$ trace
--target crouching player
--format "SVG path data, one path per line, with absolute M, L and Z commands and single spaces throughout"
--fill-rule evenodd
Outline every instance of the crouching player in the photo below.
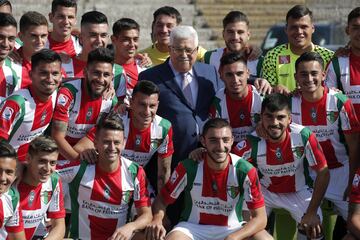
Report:
M 151 224 L 147 226 L 145 233 L 147 239 L 163 239 L 166 231 L 162 224 L 166 207 L 177 199 L 182 191 L 186 195 L 180 221 L 168 235 L 166 239 L 176 240 L 183 239 L 227 239 L 273 239 L 264 229 L 267 221 L 263 197 L 260 191 L 260 186 L 256 170 L 252 165 L 239 157 L 230 153 L 233 142 L 232 128 L 225 119 L 215 118 L 208 121 L 204 126 L 201 142 L 207 151 L 203 156 L 203 161 L 198 162 L 188 159 L 180 162 L 154 202 L 153 207 L 154 218 Z M 242 220 L 242 207 L 244 198 L 253 218 L 247 223 Z

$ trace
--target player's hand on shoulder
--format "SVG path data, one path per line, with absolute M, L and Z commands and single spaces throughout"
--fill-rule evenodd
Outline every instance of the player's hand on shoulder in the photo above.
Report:
M 166 234 L 166 230 L 163 225 L 161 221 L 152 221 L 151 223 L 146 226 L 145 230 L 146 240 L 162 240 L 164 239 Z
M 80 154 L 80 160 L 82 161 L 86 161 L 91 164 L 95 164 L 97 162 L 98 158 L 98 154 L 96 150 L 94 149 L 87 149 L 83 151 Z
M 274 87 L 273 86 L 273 91 L 274 93 L 278 93 L 286 95 L 289 95 L 291 93 L 289 89 L 285 86 L 280 84 L 278 85 Z
M 254 85 L 258 92 L 263 95 L 270 94 L 272 92 L 272 88 L 270 84 L 266 79 L 260 78 L 256 78 L 254 82 Z
M 138 64 L 142 67 L 147 68 L 151 66 L 152 66 L 152 62 L 150 57 L 149 57 L 147 53 L 138 53 L 135 55 L 135 59 L 139 61 L 140 63 Z
M 198 147 L 200 148 L 194 149 L 194 150 L 190 152 L 188 157 L 193 160 L 198 162 L 202 161 L 202 157 L 205 152 L 206 152 L 206 149 L 202 147 Z

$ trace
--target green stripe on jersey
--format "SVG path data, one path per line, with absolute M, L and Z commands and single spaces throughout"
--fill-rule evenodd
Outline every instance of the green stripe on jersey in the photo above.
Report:
M 308 159 L 307 161 L 306 155 L 303 160 L 304 162 L 303 161 L 304 166 L 304 170 L 305 184 L 310 187 L 313 187 L 313 181 L 310 175 L 309 168 Z M 306 127 L 304 127 L 300 132 L 304 148 L 305 147 L 306 147 L 308 140 L 311 134 L 312 133 L 310 129 Z M 318 147 L 320 147 L 319 145 Z
M 122 80 L 125 80 L 122 78 L 123 68 L 123 67 L 117 64 L 115 64 L 113 65 L 114 69 L 114 80 L 113 78 L 114 83 L 114 87 L 115 91 L 116 91 L 118 87 L 119 87 Z
M 163 130 L 162 133 L 162 138 L 165 139 L 165 138 L 168 133 L 171 126 L 170 120 L 169 122 L 167 119 L 162 118 L 162 119 L 159 124 L 159 126 L 161 126 Z
M 58 183 L 59 179 L 59 174 L 57 172 L 53 172 L 54 173 L 50 176 L 51 180 L 52 188 L 53 192 L 56 187 Z
M 186 170 L 187 184 L 185 188 L 184 195 L 184 208 L 181 213 L 180 220 L 181 221 L 186 221 L 188 220 L 191 213 L 192 207 L 192 201 L 191 192 L 194 180 L 195 180 L 196 175 L 198 167 L 198 162 L 195 161 L 191 159 L 185 159 L 185 160 L 181 162 L 185 168 Z
M 76 240 L 79 236 L 79 210 L 78 195 L 80 183 L 82 179 L 88 164 L 86 161 L 82 161 L 80 165 L 79 169 L 75 177 L 71 183 L 69 183 L 69 189 L 71 200 L 71 210 L 72 208 L 71 225 L 70 234 L 72 238 L 76 238 Z
M 13 86 L 15 87 L 17 84 L 20 78 L 17 74 L 15 70 L 13 69 L 11 60 L 9 60 L 11 59 L 7 57 L 5 60 L 5 66 L 9 67 L 11 70 L 13 78 Z
M 209 64 L 210 64 L 210 60 L 212 53 L 216 52 L 218 50 L 216 49 L 213 50 L 205 52 L 204 57 L 204 63 Z
M 341 74 L 339 60 L 336 56 L 332 59 L 332 63 L 333 67 L 336 77 L 337 85 L 339 89 L 343 92 L 343 88 L 341 80 Z
M 15 211 L 20 199 L 19 193 L 17 189 L 12 186 L 12 187 L 9 188 L 8 193 L 10 195 L 12 202 L 13 211 Z
M 18 120 L 16 122 L 10 134 L 8 141 L 10 141 L 15 133 L 16 133 L 18 129 L 21 125 L 23 121 L 25 114 L 25 101 L 24 97 L 23 97 L 19 95 L 12 95 L 5 100 L 12 100 L 16 102 L 19 106 L 20 108 L 20 116 Z

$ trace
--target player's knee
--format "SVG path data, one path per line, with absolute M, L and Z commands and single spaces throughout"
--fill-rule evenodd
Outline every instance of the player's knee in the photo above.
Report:
M 254 235 L 251 239 L 252 240 L 274 240 L 274 238 L 265 230 L 263 230 L 259 232 Z

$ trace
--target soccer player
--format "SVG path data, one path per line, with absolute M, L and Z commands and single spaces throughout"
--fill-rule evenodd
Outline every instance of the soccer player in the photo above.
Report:
M 102 115 L 108 113 L 117 104 L 117 98 L 115 97 L 108 99 L 103 98 L 104 92 L 108 89 L 113 77 L 113 63 L 114 59 L 110 50 L 105 48 L 97 48 L 90 52 L 87 60 L 87 64 L 84 70 L 85 78 L 66 82 L 59 91 L 52 123 L 52 135 L 59 147 L 59 151 L 61 155 L 60 159 L 74 160 L 78 157 L 78 153 L 72 147 L 101 119 Z
M 314 31 L 313 18 L 312 12 L 305 6 L 301 5 L 296 5 L 287 12 L 285 32 L 289 42 L 276 47 L 268 52 L 265 57 L 262 68 L 262 77 L 268 80 L 273 87 L 275 91 L 283 93 L 288 93 L 296 88 L 294 75 L 295 71 L 295 61 L 302 53 L 311 51 L 319 53 L 324 60 L 325 66 L 331 59 L 333 55 L 333 52 L 325 48 L 312 44 L 312 35 Z
M 292 121 L 299 124 L 306 126 L 314 133 L 320 144 L 324 152 L 329 170 L 330 176 L 330 181 L 325 196 L 325 198 L 334 204 L 336 212 L 346 220 L 348 213 L 348 203 L 346 200 L 348 192 L 351 188 L 353 178 L 359 156 L 359 135 L 360 125 L 350 100 L 343 94 L 322 86 L 325 78 L 324 63 L 320 55 L 314 52 L 308 52 L 301 55 L 297 60 L 295 64 L 296 71 L 295 78 L 301 93 L 292 98 L 291 107 Z
M 182 22 L 182 18 L 178 10 L 172 7 L 168 6 L 163 6 L 156 10 L 153 14 L 153 21 L 151 26 L 153 42 L 155 42 L 152 45 L 140 51 L 142 53 L 147 53 L 151 60 L 154 67 L 155 66 L 164 63 L 169 56 L 169 52 L 170 34 L 172 29 L 177 26 Z M 197 57 L 198 61 L 202 59 L 206 51 L 205 49 L 199 46 Z
M 47 49 L 42 49 L 34 54 L 31 58 L 32 69 L 30 75 L 32 84 L 28 87 L 17 91 L 5 99 L 0 109 L 0 138 L 7 140 L 16 150 L 20 161 L 24 161 L 28 148 L 28 144 L 37 136 L 41 135 L 47 128 L 52 118 L 56 101 L 57 89 L 61 82 L 62 77 L 61 72 L 61 59 L 59 55 L 51 50 Z
M 234 149 L 235 153 L 243 157 L 253 163 L 258 170 L 266 207 L 268 214 L 274 208 L 284 209 L 290 212 L 291 216 L 298 224 L 298 236 L 313 238 L 322 237 L 321 216 L 320 205 L 326 191 L 329 180 L 329 172 L 324 154 L 314 134 L 306 127 L 289 122 L 291 122 L 290 102 L 288 97 L 278 93 L 267 95 L 262 103 L 261 116 L 261 121 L 262 127 L 267 135 L 267 139 L 259 137 L 256 133 L 249 135 L 247 140 L 239 142 Z M 314 171 L 316 175 L 313 188 L 311 188 L 311 179 L 309 175 L 310 171 Z
M 326 80 L 325 82 L 328 87 L 334 87 L 340 89 L 352 102 L 354 106 L 358 118 L 360 118 L 360 41 L 358 37 L 360 33 L 360 7 L 355 7 L 349 14 L 347 23 L 346 32 L 350 39 L 350 52 L 349 56 L 343 57 L 334 57 L 329 65 Z
M 110 37 L 115 48 L 115 63 L 120 65 L 124 68 L 126 75 L 126 94 L 127 100 L 131 97 L 132 91 L 136 84 L 138 80 L 138 74 L 142 71 L 146 69 L 140 64 L 140 60 L 134 58 L 136 54 L 138 47 L 139 41 L 140 27 L 138 23 L 134 20 L 129 18 L 121 18 L 114 23 L 112 29 L 114 34 Z
M 108 118 L 98 124 L 95 136 L 95 147 L 98 153 L 98 160 L 95 165 L 90 165 L 85 161 L 81 162 L 73 161 L 58 168 L 59 172 L 63 181 L 68 182 L 70 187 L 72 208 L 71 223 L 71 237 L 77 239 L 130 239 L 133 233 L 138 230 L 143 229 L 151 220 L 152 215 L 150 205 L 150 201 L 146 187 L 146 177 L 143 168 L 131 161 L 121 156 L 124 142 L 124 125 L 117 119 Z M 127 215 L 132 201 L 135 205 L 138 217 L 132 222 L 127 223 Z
M 0 213 L 0 235 L 1 239 L 5 239 L 7 235 L 9 240 L 26 240 L 24 231 L 22 218 L 20 204 L 20 200 L 18 191 L 13 187 L 10 186 L 14 181 L 16 177 L 17 158 L 17 154 L 15 149 L 8 143 L 4 141 L 0 141 L 0 202 L 1 206 Z
M 205 123 L 200 141 L 207 150 L 203 157 L 203 161 L 197 162 L 190 159 L 186 159 L 178 164 L 165 186 L 157 197 L 153 205 L 153 211 L 154 215 L 152 223 L 146 229 L 146 239 L 163 239 L 165 232 L 162 222 L 166 207 L 177 199 L 183 191 L 185 198 L 180 221 L 168 235 L 165 239 L 247 239 L 257 234 L 260 236 L 254 239 L 272 239 L 264 230 L 267 221 L 263 197 L 261 193 L 256 169 L 250 164 L 239 157 L 230 153 L 233 142 L 232 130 L 228 122 L 220 118 L 214 118 Z M 247 223 L 242 220 L 241 211 L 244 199 L 251 212 L 252 219 Z
M 75 56 L 81 52 L 81 46 L 78 37 L 71 35 L 72 31 L 76 23 L 77 4 L 76 0 L 52 0 L 51 13 L 49 13 L 49 19 L 53 26 L 53 30 L 49 33 L 48 38 L 47 47 L 59 53 L 64 53 L 71 57 Z
M 145 168 L 153 157 L 157 155 L 157 172 L 156 176 L 149 175 L 151 184 L 157 192 L 162 188 L 165 182 L 169 179 L 171 171 L 171 161 L 173 152 L 172 129 L 170 122 L 156 114 L 158 107 L 159 89 L 154 83 L 145 80 L 140 82 L 135 86 L 130 103 L 130 110 L 119 116 L 122 120 L 125 128 L 124 135 L 125 139 L 124 148 L 121 155 Z M 87 153 L 83 150 L 95 148 L 92 143 L 95 139 L 96 126 L 74 147 L 82 156 L 80 158 L 92 162 L 96 161 L 96 154 Z
M 20 19 L 20 28 L 19 37 L 23 44 L 17 51 L 21 59 L 21 63 L 13 62 L 12 66 L 21 82 L 20 88 L 25 88 L 32 84 L 31 83 L 30 73 L 32 64 L 31 63 L 31 58 L 33 54 L 39 51 L 45 47 L 47 41 L 48 31 L 48 23 L 45 17 L 41 14 L 37 12 L 33 11 L 29 11 L 24 14 Z
M 246 84 L 250 76 L 250 71 L 247 65 L 247 61 L 244 53 L 236 52 L 231 52 L 221 57 L 219 69 L 220 77 L 225 82 L 225 87 L 217 92 L 210 109 L 210 116 L 213 118 L 218 117 L 228 120 L 232 128 L 232 133 L 234 137 L 234 143 L 235 145 L 240 141 L 246 139 L 246 135 L 250 134 L 255 128 L 256 124 L 260 117 L 262 96 L 261 96 L 254 86 Z
M 58 148 L 55 141 L 51 137 L 39 136 L 30 142 L 28 153 L 26 157 L 27 163 L 24 168 L 20 182 L 17 183 L 17 188 L 20 194 L 21 210 L 23 218 L 26 237 L 29 240 L 33 239 L 35 233 L 38 227 L 45 216 L 51 219 L 51 227 L 45 239 L 63 239 L 65 231 L 65 223 L 64 219 L 65 215 L 64 205 L 62 191 L 62 185 L 58 173 L 55 172 L 58 155 Z
M 20 82 L 17 77 L 14 71 L 11 67 L 11 61 L 8 57 L 9 53 L 14 49 L 15 45 L 15 41 L 17 33 L 17 22 L 11 14 L 5 13 L 0 13 L 0 50 L 1 48 L 0 57 L 0 102 L 7 97 L 16 90 L 19 89 Z

